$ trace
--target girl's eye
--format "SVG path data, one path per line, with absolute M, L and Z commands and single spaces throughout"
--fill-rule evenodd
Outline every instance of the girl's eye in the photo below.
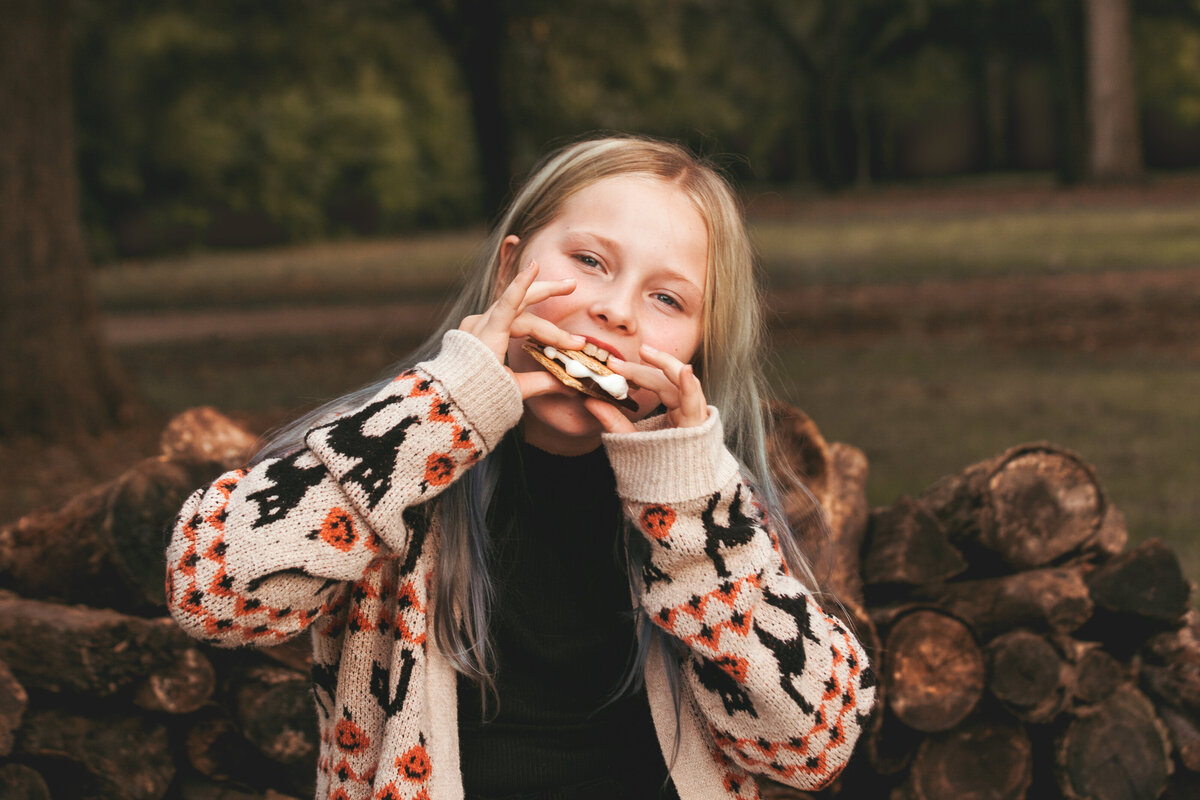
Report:
M 575 257 L 578 261 L 586 266 L 593 268 L 599 268 L 602 266 L 598 259 L 588 254 L 577 254 Z
M 655 300 L 674 308 L 678 309 L 682 308 L 681 304 L 671 295 L 663 293 L 655 293 L 653 296 Z

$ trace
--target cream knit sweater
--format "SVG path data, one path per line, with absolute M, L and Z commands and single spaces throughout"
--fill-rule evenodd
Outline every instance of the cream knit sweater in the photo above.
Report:
M 432 640 L 430 582 L 440 543 L 439 517 L 427 502 L 489 452 L 522 415 L 522 402 L 514 381 L 477 338 L 451 330 L 438 357 L 400 376 L 363 407 L 311 430 L 301 451 L 224 475 L 186 501 L 167 550 L 169 604 L 174 617 L 193 636 L 223 646 L 270 645 L 312 627 L 314 683 L 321 740 L 317 785 L 318 798 L 423 798 L 433 800 L 461 799 L 455 673 Z M 684 680 L 678 726 L 663 659 L 653 652 L 647 662 L 646 689 L 659 739 L 681 800 L 757 797 L 750 771 L 800 788 L 813 789 L 828 784 L 845 764 L 873 703 L 875 681 L 859 643 L 834 619 L 827 617 L 786 567 L 759 508 L 726 447 L 714 408 L 707 423 L 694 429 L 664 429 L 648 419 L 637 433 L 603 436 L 626 514 L 650 542 L 651 556 L 635 591 L 649 618 L 671 636 Z

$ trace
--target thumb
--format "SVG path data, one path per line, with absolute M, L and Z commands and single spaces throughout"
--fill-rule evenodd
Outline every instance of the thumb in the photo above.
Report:
M 628 419 L 613 405 L 604 401 L 589 397 L 584 402 L 586 408 L 601 424 L 605 431 L 609 433 L 630 433 L 636 431 L 635 425 Z

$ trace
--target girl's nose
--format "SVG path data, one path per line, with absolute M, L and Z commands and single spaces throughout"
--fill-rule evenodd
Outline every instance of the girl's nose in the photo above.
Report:
M 628 292 L 621 291 L 614 288 L 609 291 L 601 293 L 593 302 L 591 312 L 594 317 L 610 327 L 618 329 L 625 333 L 632 333 L 636 331 L 636 315 L 633 301 Z

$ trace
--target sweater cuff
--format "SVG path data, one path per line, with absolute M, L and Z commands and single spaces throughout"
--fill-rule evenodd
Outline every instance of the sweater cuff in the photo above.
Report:
M 441 350 L 436 357 L 417 366 L 442 384 L 475 431 L 483 440 L 489 452 L 494 449 L 504 434 L 517 424 L 523 412 L 523 403 L 516 381 L 495 356 L 476 336 L 454 329 L 444 333 Z
M 604 433 L 602 439 L 616 477 L 618 494 L 625 500 L 641 503 L 661 503 L 674 504 L 710 495 L 724 488 L 739 471 L 737 461 L 725 446 L 718 410 L 710 405 L 708 419 L 699 426 L 684 428 L 665 428 L 665 415 L 641 420 L 635 433 Z

